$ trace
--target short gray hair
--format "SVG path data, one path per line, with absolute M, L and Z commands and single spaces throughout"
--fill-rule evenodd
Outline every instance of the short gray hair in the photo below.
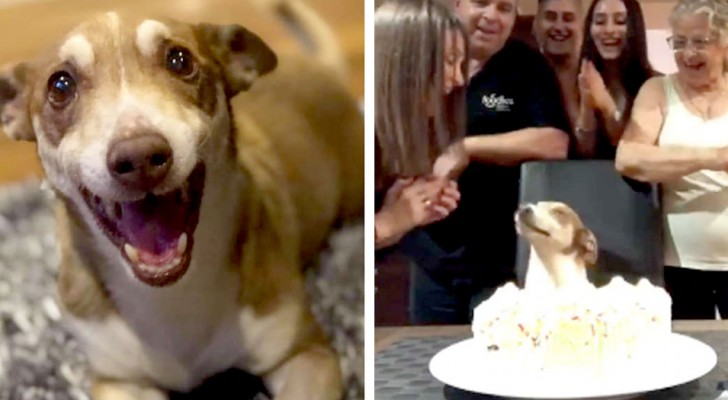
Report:
M 704 14 L 708 17 L 710 28 L 716 31 L 719 34 L 722 45 L 728 43 L 728 0 L 679 0 L 672 12 L 669 19 L 670 26 L 674 28 L 677 21 L 683 17 Z

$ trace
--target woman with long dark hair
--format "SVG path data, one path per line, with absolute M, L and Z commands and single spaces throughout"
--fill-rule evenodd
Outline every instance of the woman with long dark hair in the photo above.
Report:
M 639 2 L 635 0 L 595 0 L 591 5 L 585 19 L 584 30 L 585 34 L 581 55 L 582 62 L 578 82 L 580 93 L 580 112 L 575 126 L 576 146 L 577 153 L 584 158 L 614 158 L 616 149 L 630 115 L 633 101 L 644 82 L 656 74 L 648 61 L 644 18 Z

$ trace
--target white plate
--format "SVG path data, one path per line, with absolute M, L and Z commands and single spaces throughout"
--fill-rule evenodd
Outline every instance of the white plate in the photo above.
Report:
M 506 397 L 541 399 L 580 399 L 628 396 L 675 386 L 697 379 L 711 371 L 717 362 L 717 355 L 711 347 L 695 339 L 679 334 L 672 334 L 663 352 L 641 362 L 639 368 L 627 365 L 622 368 L 615 368 L 608 373 L 601 376 L 583 374 L 577 377 L 571 374 L 548 374 L 536 371 L 515 371 L 506 367 L 495 357 L 489 355 L 483 347 L 471 338 L 452 345 L 438 352 L 430 362 L 429 369 L 433 376 L 447 385 L 471 392 Z

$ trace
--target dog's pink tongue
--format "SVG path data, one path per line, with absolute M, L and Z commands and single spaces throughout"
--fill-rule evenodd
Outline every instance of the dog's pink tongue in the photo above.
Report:
M 117 222 L 119 230 L 127 242 L 139 250 L 140 261 L 152 265 L 171 260 L 175 256 L 177 241 L 184 232 L 186 216 L 184 206 L 173 193 L 168 195 L 158 196 L 149 195 L 143 200 L 121 204 L 121 215 Z

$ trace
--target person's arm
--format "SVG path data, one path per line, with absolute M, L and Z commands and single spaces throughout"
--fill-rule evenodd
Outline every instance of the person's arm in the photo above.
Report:
M 579 78 L 580 93 L 583 102 L 600 114 L 604 123 L 604 130 L 607 135 L 607 138 L 612 145 L 617 146 L 622 136 L 626 123 L 625 118 L 619 110 L 615 101 L 611 94 L 607 88 L 601 75 L 591 61 L 583 61 L 581 67 Z
M 464 139 L 461 139 L 450 145 L 443 153 L 439 155 L 433 165 L 432 175 L 439 177 L 443 177 L 456 180 L 462 172 L 463 172 L 470 162 L 470 158 L 464 145 Z
M 615 162 L 617 170 L 623 175 L 637 180 L 656 183 L 672 181 L 686 175 L 703 169 L 724 170 L 728 169 L 728 155 L 725 148 L 706 148 L 674 145 L 658 146 L 657 142 L 664 120 L 663 108 L 666 101 L 661 78 L 652 78 L 646 82 L 639 92 L 633 106 L 631 117 L 623 136 L 618 146 Z
M 623 135 L 626 125 L 626 120 L 623 115 L 619 112 L 617 106 L 610 94 L 609 96 L 609 100 L 598 109 L 601 115 L 605 125 L 605 131 L 611 144 L 617 146 Z
M 578 119 L 574 130 L 575 148 L 577 155 L 583 158 L 589 158 L 593 157 L 596 151 L 597 134 L 597 122 L 594 110 L 587 99 L 587 96 L 582 89 L 580 96 L 580 105 Z
M 595 109 L 587 105 L 582 104 L 577 125 L 575 129 L 576 150 L 579 155 L 583 157 L 592 157 L 596 150 L 597 137 L 600 131 L 598 127 L 597 112 L 599 113 L 604 124 L 604 131 L 610 144 L 614 146 L 617 146 L 623 134 L 626 124 L 626 119 L 619 113 L 617 108 L 610 95 L 608 103 Z
M 396 217 L 386 210 L 383 212 L 376 212 L 374 222 L 375 236 L 375 250 L 379 250 L 388 247 L 393 246 L 412 228 L 399 223 Z
M 468 136 L 464 140 L 465 149 L 471 161 L 509 166 L 513 166 L 530 160 L 559 160 L 567 158 L 569 140 L 568 135 L 564 132 L 558 129 L 550 127 L 533 127 L 501 134 Z
M 535 54 L 529 62 L 527 73 L 523 77 L 524 81 L 520 82 L 523 92 L 520 101 L 525 103 L 525 109 L 523 113 L 527 128 L 491 135 L 476 135 L 466 137 L 464 143 L 469 159 L 476 162 L 513 166 L 527 161 L 540 160 L 561 160 L 567 158 L 569 150 L 569 136 L 566 132 L 570 125 L 568 117 L 563 106 L 560 88 L 557 78 L 546 61 L 540 54 Z

